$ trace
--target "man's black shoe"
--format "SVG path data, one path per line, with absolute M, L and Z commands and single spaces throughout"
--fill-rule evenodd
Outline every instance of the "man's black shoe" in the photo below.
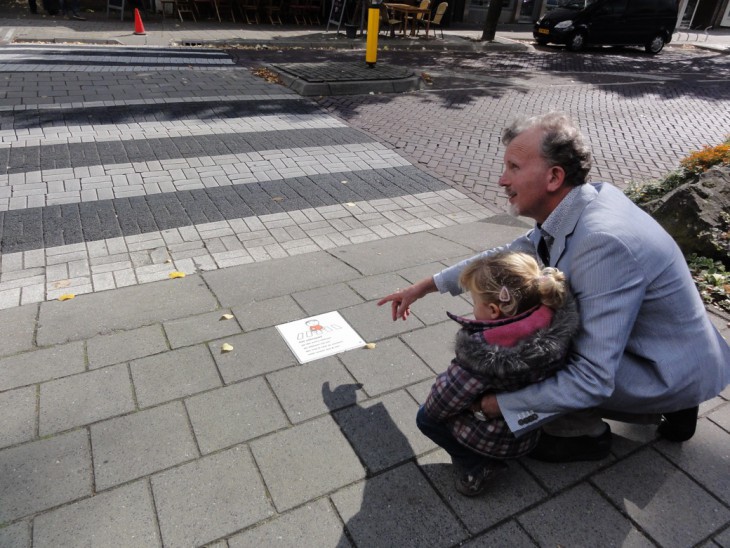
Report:
M 584 436 L 568 437 L 560 437 L 542 433 L 537 446 L 528 456 L 539 461 L 558 463 L 560 462 L 593 461 L 601 460 L 609 456 L 611 443 L 611 431 L 608 423 L 604 433 L 597 437 Z
M 663 438 L 669 441 L 678 442 L 683 442 L 688 440 L 693 436 L 695 432 L 698 414 L 698 406 L 670 413 L 663 414 L 661 421 L 657 429 L 657 433 Z

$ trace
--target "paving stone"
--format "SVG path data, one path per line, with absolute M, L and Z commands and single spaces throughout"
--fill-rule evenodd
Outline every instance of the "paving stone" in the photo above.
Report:
M 726 548 L 730 546 L 730 527 L 723 532 L 718 535 L 713 539 L 717 545 L 722 548 Z
M 208 272 L 203 275 L 208 285 L 219 300 L 222 306 L 233 307 L 255 301 L 259 301 L 309 289 L 331 285 L 358 277 L 358 273 L 343 262 L 326 253 L 322 252 L 302 255 Z
M 94 469 L 97 490 L 101 490 L 163 469 L 197 457 L 198 453 L 189 428 L 185 412 L 181 402 L 173 402 L 168 404 L 122 417 L 111 419 L 91 426 L 91 439 L 94 456 Z
M 39 435 L 42 436 L 69 429 L 133 411 L 135 406 L 131 383 L 126 365 L 120 365 L 109 367 L 44 383 L 40 386 L 40 416 Z
M 275 328 L 268 328 L 261 330 L 230 337 L 210 344 L 211 351 L 220 372 L 226 384 L 253 377 L 288 367 L 297 363 L 295 358 L 278 332 Z M 220 352 L 223 343 L 229 343 L 234 349 L 225 353 Z
M 611 452 L 619 458 L 623 457 L 652 442 L 656 439 L 656 424 L 634 424 L 621 422 L 610 420 L 604 420 L 609 424 L 612 433 Z
M 0 331 L 4 334 L 0 339 L 0 356 L 5 356 L 32 349 L 38 311 L 38 304 L 29 304 L 23 306 L 0 310 Z
M 35 437 L 36 417 L 36 389 L 34 385 L 10 391 L 0 392 L 0 414 L 3 418 L 4 427 L 0 432 L 0 448 L 30 440 Z
M 473 313 L 473 306 L 465 295 L 454 297 L 447 293 L 443 294 L 434 293 L 429 295 L 425 298 L 420 300 L 411 307 L 412 316 L 407 320 L 409 321 L 414 317 L 420 320 L 426 325 L 440 324 L 446 321 L 450 321 L 446 313 L 447 311 L 460 316 L 471 316 Z
M 353 378 L 336 358 L 329 357 L 297 367 L 293 367 L 267 375 L 267 379 L 291 422 L 296 424 L 309 419 L 353 404 L 367 397 Z
M 575 483 L 579 482 L 610 463 L 616 459 L 613 455 L 611 455 L 600 461 L 588 461 L 569 463 L 548 463 L 526 458 L 521 461 L 526 468 L 538 479 L 545 488 L 552 493 L 558 492 Z
M 488 218 L 481 222 L 458 225 L 432 230 L 432 234 L 470 248 L 477 252 L 503 245 L 523 235 L 534 226 L 525 218 L 518 219 L 504 215 L 499 215 Z
M 244 331 L 250 331 L 266 327 L 269 327 L 303 318 L 307 315 L 291 296 L 286 295 L 281 297 L 276 297 L 246 304 L 241 306 L 234 307 L 233 312 Z
M 85 370 L 84 343 L 78 342 L 55 346 L 0 359 L 0 390 L 4 390 L 54 379 L 81 372 Z
M 189 398 L 185 402 L 197 441 L 202 453 L 206 454 L 263 435 L 289 425 L 285 416 L 263 378 L 258 378 L 215 390 Z
M 510 516 L 516 515 L 525 509 L 547 498 L 547 494 L 529 474 L 515 461 L 508 461 L 509 468 L 505 473 L 497 477 L 483 496 L 471 498 L 464 497 L 455 490 L 453 476 L 453 468 L 450 457 L 444 450 L 438 450 L 418 459 L 418 464 L 444 500 L 473 534 L 491 527 Z
M 338 491 L 331 498 L 356 545 L 361 546 L 396 546 L 401 547 L 452 546 L 467 538 L 467 533 L 433 490 L 414 464 L 408 463 L 388 472 Z
M 277 510 L 283 512 L 365 477 L 364 471 L 356 455 L 331 417 L 322 417 L 251 442 L 251 449 Z
M 449 320 L 448 322 L 402 334 L 401 338 L 435 373 L 440 374 L 446 370 L 454 357 L 455 336 L 460 326 L 455 322 Z
M 518 516 L 517 521 L 540 546 L 583 546 L 587 544 L 607 546 L 643 546 L 648 548 L 654 545 L 646 538 L 623 516 L 589 485 L 581 484 Z M 566 516 L 570 516 L 570 526 L 566 528 Z
M 334 413 L 333 417 L 366 467 L 369 476 L 413 458 L 435 448 L 435 444 L 420 432 L 414 420 L 419 406 L 406 391 L 398 391 L 374 400 L 363 402 Z
M 131 329 L 150 324 L 211 311 L 218 308 L 217 302 L 199 276 L 189 276 L 183 279 L 169 280 L 82 296 L 72 300 L 61 302 L 57 301 L 41 303 L 37 340 L 38 344 L 47 345 L 69 340 L 86 339 L 120 329 Z M 69 317 L 74 317 L 74 322 L 64 321 Z
M 265 523 L 247 530 L 228 539 L 228 548 L 248 548 L 254 546 L 279 546 L 283 548 L 298 548 L 304 546 L 327 546 L 341 548 L 351 548 L 351 544 L 343 532 L 343 526 L 331 504 L 325 499 L 319 499 Z
M 393 321 L 390 308 L 386 306 L 378 307 L 374 301 L 370 301 L 341 310 L 340 313 L 359 335 L 367 342 L 376 342 L 423 326 L 422 322 L 413 316 L 409 317 L 408 321 Z
M 168 345 L 163 332 L 159 325 L 152 325 L 126 331 L 122 331 L 110 334 L 93 337 L 87 341 L 87 351 L 90 368 L 96 368 L 132 360 L 168 351 Z
M 14 524 L 0 528 L 0 546 L 11 548 L 29 548 L 31 545 L 30 526 L 30 522 L 17 522 Z
M 138 403 L 141 408 L 150 406 L 217 387 L 222 384 L 213 360 L 205 344 L 171 351 L 160 355 L 143 358 L 131 362 L 130 367 Z
M 711 495 L 696 484 L 686 475 L 651 449 L 645 449 L 593 477 L 592 482 L 661 546 L 689 546 L 698 542 L 730 520 L 730 511 Z M 692 508 L 702 508 L 702 512 L 687 512 Z M 657 521 L 657 516 L 663 517 Z
M 421 382 L 410 386 L 406 389 L 411 396 L 418 402 L 419 406 L 423 404 L 426 400 L 433 384 L 435 380 L 435 377 L 433 377 Z
M 376 348 L 366 351 L 344 353 L 339 357 L 358 382 L 362 383 L 367 394 L 374 396 L 415 383 L 433 376 L 433 372 L 401 341 L 396 339 L 390 339 L 377 344 Z
M 513 520 L 508 522 L 462 545 L 465 548 L 488 548 L 496 546 L 508 546 L 511 548 L 537 548 L 537 546 L 523 530 Z
M 451 265 L 457 259 L 451 259 L 453 260 L 438 262 L 433 262 L 402 269 L 395 273 L 402 277 L 412 284 L 417 282 L 427 277 L 431 277 L 436 273 Z
M 363 299 L 356 294 L 352 289 L 345 284 L 334 284 L 334 285 L 296 293 L 295 292 L 292 296 L 305 311 L 307 315 L 313 315 L 342 309 L 353 305 L 362 303 Z
M 330 253 L 356 269 L 364 275 L 372 275 L 384 273 L 469 253 L 470 249 L 455 243 L 428 233 L 420 233 L 412 235 L 397 237 L 349 246 L 343 246 L 330 250 Z
M 7 449 L 0 450 L 0 523 L 7 522 L 92 494 L 91 456 L 87 434 L 83 429 L 69 433 Z
M 677 466 L 692 477 L 708 491 L 727 504 L 730 504 L 730 449 L 730 437 L 726 431 L 707 419 L 700 419 L 697 424 L 697 430 L 694 437 L 690 441 L 680 444 L 669 442 L 662 440 L 655 447 Z
M 152 485 L 164 546 L 175 547 L 199 546 L 265 519 L 274 513 L 248 449 L 242 445 L 153 476 Z
M 123 546 L 131 548 L 158 545 L 160 541 L 156 523 L 154 506 L 146 482 L 139 481 L 94 496 L 36 517 L 34 521 L 33 536 L 33 546 L 40 548 L 55 548 L 61 546 Z
M 724 429 L 730 433 L 730 405 L 725 405 L 714 411 L 708 415 L 708 419 L 717 424 Z
M 167 322 L 163 324 L 172 348 L 177 348 L 226 337 L 240 333 L 241 329 L 235 317 L 227 320 L 221 318 L 229 311 L 223 310 Z
M 404 278 L 393 273 L 388 273 L 366 277 L 349 282 L 349 285 L 367 301 L 377 300 L 393 292 L 397 289 L 406 287 L 411 284 Z

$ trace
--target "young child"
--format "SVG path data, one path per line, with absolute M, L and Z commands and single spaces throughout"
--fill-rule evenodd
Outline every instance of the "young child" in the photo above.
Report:
M 481 494 L 495 475 L 508 467 L 501 459 L 514 458 L 527 454 L 536 446 L 540 433 L 539 429 L 516 439 L 502 417 L 489 419 L 481 412 L 480 401 L 484 393 L 512 391 L 550 376 L 563 366 L 572 338 L 579 328 L 579 317 L 575 302 L 567 287 L 564 274 L 554 268 L 541 268 L 531 255 L 513 252 L 500 252 L 471 262 L 462 273 L 459 284 L 471 293 L 474 305 L 474 320 L 447 314 L 462 326 L 456 337 L 455 357 L 446 371 L 438 376 L 424 405 L 418 410 L 417 423 L 420 430 L 450 454 L 454 467 L 455 488 L 463 495 L 474 496 Z

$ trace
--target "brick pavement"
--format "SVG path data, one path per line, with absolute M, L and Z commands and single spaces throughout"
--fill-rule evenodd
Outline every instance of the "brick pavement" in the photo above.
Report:
M 3 49 L 0 131 L 0 249 L 3 267 L 0 276 L 0 309 L 54 298 L 67 293 L 82 294 L 164 279 L 173 271 L 189 273 L 260 261 L 476 220 L 486 210 L 361 132 L 328 115 L 290 91 L 253 76 L 248 69 L 235 68 L 230 57 L 221 52 L 184 49 L 158 50 L 27 47 L 23 46 Z

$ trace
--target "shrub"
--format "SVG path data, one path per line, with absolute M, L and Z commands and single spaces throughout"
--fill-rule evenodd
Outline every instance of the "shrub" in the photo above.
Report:
M 710 259 L 693 254 L 687 257 L 688 266 L 702 299 L 707 304 L 730 314 L 730 272 L 726 272 L 726 264 L 730 266 L 730 215 L 726 211 L 722 217 L 720 226 L 711 230 L 709 234 L 713 246 L 727 258 L 723 261 Z M 680 161 L 680 167 L 662 179 L 643 184 L 632 182 L 624 192 L 632 201 L 641 207 L 647 203 L 664 195 L 684 184 L 698 180 L 699 176 L 712 167 L 719 164 L 730 165 L 730 134 L 723 143 L 715 146 L 706 146 L 692 153 Z M 697 236 L 708 235 L 703 233 Z

